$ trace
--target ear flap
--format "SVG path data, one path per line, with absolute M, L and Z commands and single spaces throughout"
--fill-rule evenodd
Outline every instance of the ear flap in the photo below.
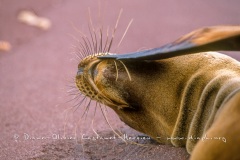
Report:
M 240 26 L 215 26 L 213 27 L 209 27 L 197 30 L 190 33 L 184 36 L 173 42 L 158 48 L 126 54 L 121 54 L 101 56 L 97 58 L 103 59 L 107 59 L 130 60 L 156 60 L 168 58 L 201 52 L 212 51 L 240 51 Z

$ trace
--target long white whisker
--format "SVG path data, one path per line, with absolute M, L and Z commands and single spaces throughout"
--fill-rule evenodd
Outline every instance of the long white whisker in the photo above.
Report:
M 126 34 L 129 28 L 133 21 L 133 20 L 132 18 L 128 25 L 122 37 L 117 46 L 115 50 L 115 54 L 117 52 L 117 48 L 118 49 Z
M 100 135 L 95 131 L 95 130 L 93 126 L 94 122 L 94 120 L 97 108 L 97 103 L 99 102 L 96 102 L 96 104 L 93 118 L 92 120 L 91 127 L 94 133 L 98 136 Z
M 114 29 L 112 33 L 112 35 L 109 45 L 107 52 L 109 52 L 111 48 L 113 40 L 115 35 L 116 29 L 117 29 L 120 18 L 123 11 L 123 9 L 121 9 L 116 22 Z
M 114 133 L 127 144 L 127 141 L 113 129 L 111 125 L 108 120 L 105 110 L 100 106 L 102 112 L 107 123 Z
M 124 67 L 128 75 L 130 81 L 132 81 L 131 75 L 130 74 L 126 66 L 123 62 L 119 60 L 119 61 Z
M 63 135 L 65 138 L 66 132 L 66 127 L 68 122 L 69 116 L 68 115 L 71 109 L 72 111 L 72 108 L 71 108 L 67 108 L 67 109 L 63 111 L 65 113 L 64 118 L 64 124 L 63 128 L 64 126 L 63 131 L 64 131 Z
M 114 59 L 114 62 L 116 70 L 116 82 L 118 79 L 118 69 L 116 61 Z

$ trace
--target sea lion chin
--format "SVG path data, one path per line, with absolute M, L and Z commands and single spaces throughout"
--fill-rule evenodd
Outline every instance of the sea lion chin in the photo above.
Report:
M 211 151 L 217 144 L 226 147 L 222 151 L 228 147 L 224 141 L 220 142 L 216 137 L 229 141 L 233 141 L 234 136 L 239 137 L 240 133 L 240 128 L 228 133 L 223 131 L 232 127 L 233 122 L 225 119 L 229 113 L 234 114 L 234 123 L 240 120 L 238 97 L 240 89 L 240 63 L 232 58 L 216 52 L 201 52 L 195 54 L 170 57 L 158 60 L 134 60 L 131 56 L 131 60 L 120 60 L 109 57 L 107 53 L 96 54 L 85 58 L 79 63 L 76 79 L 76 84 L 79 90 L 85 95 L 97 101 L 110 107 L 117 113 L 121 120 L 131 127 L 150 136 L 158 142 L 164 144 L 171 144 L 178 147 L 186 147 L 187 151 L 196 159 L 215 158 L 223 153 L 219 152 L 216 153 Z M 204 146 L 203 137 L 207 137 L 208 142 Z M 235 157 L 240 155 L 235 151 L 237 146 L 233 147 Z M 97 58 L 100 56 L 107 57 L 103 59 Z M 240 144 L 240 140 L 236 140 L 237 144 Z M 202 149 L 205 155 L 201 154 Z M 205 146 L 209 150 L 204 150 Z M 196 145 L 197 150 L 193 149 Z M 227 150 L 229 155 L 232 153 Z M 234 102 L 230 101 L 235 98 Z M 232 103 L 236 106 L 232 107 Z

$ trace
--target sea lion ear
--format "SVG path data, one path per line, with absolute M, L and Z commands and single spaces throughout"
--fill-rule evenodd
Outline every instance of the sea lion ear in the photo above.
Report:
M 240 26 L 214 26 L 200 29 L 192 32 L 184 36 L 173 42 L 158 48 L 125 54 L 121 54 L 101 56 L 97 58 L 103 59 L 107 59 L 130 60 L 156 60 L 168 58 L 201 52 L 212 51 L 240 51 Z

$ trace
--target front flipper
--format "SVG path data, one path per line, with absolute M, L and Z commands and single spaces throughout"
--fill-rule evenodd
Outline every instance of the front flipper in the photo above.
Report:
M 215 26 L 213 27 L 209 27 L 197 30 L 190 33 L 173 42 L 158 48 L 126 54 L 121 54 L 102 56 L 97 57 L 100 59 L 107 59 L 130 60 L 156 60 L 168 58 L 201 52 L 212 51 L 240 51 L 240 26 Z

